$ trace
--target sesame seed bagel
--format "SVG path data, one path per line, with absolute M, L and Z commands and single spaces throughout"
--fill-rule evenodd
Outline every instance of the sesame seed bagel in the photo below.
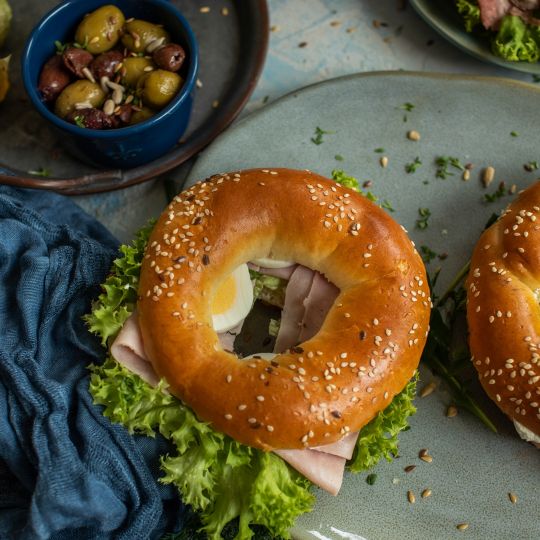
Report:
M 199 418 L 242 443 L 266 450 L 299 448 L 332 443 L 364 426 L 400 392 L 415 372 L 426 340 L 431 303 L 424 265 L 407 234 L 388 214 L 358 193 L 309 171 L 255 169 L 210 177 L 176 196 L 161 216 L 150 237 L 141 271 L 138 311 L 145 349 L 158 375 L 166 379 L 171 392 L 192 408 Z M 322 273 L 341 290 L 318 333 L 311 339 L 269 361 L 258 359 L 242 360 L 222 349 L 212 325 L 211 300 L 220 283 L 240 264 L 263 257 L 295 261 Z
M 522 192 L 506 210 L 499 220 L 482 234 L 472 256 L 471 267 L 467 281 L 469 338 L 471 351 L 483 388 L 505 414 L 534 433 L 540 436 L 540 308 L 539 303 L 540 283 L 540 190 L 540 182 Z

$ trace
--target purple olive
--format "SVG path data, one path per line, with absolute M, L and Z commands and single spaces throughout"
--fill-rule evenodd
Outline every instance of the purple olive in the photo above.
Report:
M 153 55 L 153 59 L 156 65 L 161 69 L 173 72 L 179 71 L 182 66 L 186 56 L 184 49 L 179 45 L 172 43 L 170 43 L 154 51 Z
M 116 50 L 112 50 L 101 54 L 94 59 L 90 65 L 90 69 L 98 82 L 101 78 L 105 76 L 112 80 L 118 70 L 118 66 L 124 59 L 122 52 Z
M 79 78 L 85 78 L 83 70 L 88 67 L 94 58 L 92 54 L 83 49 L 75 47 L 69 47 L 62 53 L 62 59 L 65 67 L 72 73 Z
M 101 110 L 96 108 L 88 108 L 72 111 L 66 118 L 66 120 L 81 127 L 99 130 L 110 129 L 118 127 L 118 120 L 113 116 L 108 115 Z
M 65 68 L 61 56 L 55 55 L 46 62 L 41 72 L 38 85 L 38 89 L 42 95 L 44 100 L 48 102 L 55 100 L 65 87 L 69 85 L 71 81 L 70 73 Z

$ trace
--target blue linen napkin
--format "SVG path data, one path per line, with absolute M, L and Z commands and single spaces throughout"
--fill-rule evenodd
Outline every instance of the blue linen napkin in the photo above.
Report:
M 159 455 L 168 451 L 163 439 L 129 435 L 124 428 L 110 423 L 93 404 L 88 389 L 89 377 L 86 366 L 102 360 L 104 353 L 96 339 L 88 333 L 82 320 L 108 272 L 118 243 L 107 230 L 67 198 L 51 193 L 0 186 L 0 538 L 47 539 L 135 539 L 158 538 L 164 531 L 178 528 L 185 511 L 174 489 L 157 483 Z

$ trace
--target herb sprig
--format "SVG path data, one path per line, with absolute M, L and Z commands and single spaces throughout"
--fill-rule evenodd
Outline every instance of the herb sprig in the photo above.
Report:
M 435 159 L 435 163 L 437 167 L 436 176 L 438 178 L 445 179 L 449 176 L 453 176 L 455 174 L 450 171 L 450 166 L 461 171 L 465 171 L 465 167 L 458 158 L 449 156 L 441 156 Z
M 431 215 L 431 211 L 427 208 L 418 208 L 418 213 L 420 217 L 416 220 L 416 226 L 417 228 L 422 230 L 427 228 L 428 226 L 428 222 L 429 218 Z
M 323 143 L 324 142 L 323 137 L 323 135 L 331 134 L 335 134 L 335 131 L 325 130 L 317 126 L 315 130 L 314 136 L 310 139 L 314 144 L 319 145 Z
M 414 161 L 405 165 L 405 171 L 409 174 L 415 173 L 418 168 L 422 165 L 422 162 L 418 156 L 414 159 Z

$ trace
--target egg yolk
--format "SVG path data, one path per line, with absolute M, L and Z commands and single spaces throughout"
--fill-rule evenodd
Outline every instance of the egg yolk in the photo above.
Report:
M 233 305 L 236 297 L 237 289 L 236 282 L 232 274 L 221 283 L 214 296 L 212 304 L 212 313 L 215 315 L 219 315 L 224 313 L 230 309 Z

